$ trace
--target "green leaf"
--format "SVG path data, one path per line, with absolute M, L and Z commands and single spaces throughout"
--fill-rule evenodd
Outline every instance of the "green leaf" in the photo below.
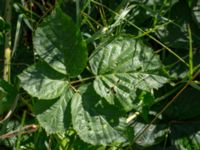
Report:
M 113 106 L 108 104 L 105 100 L 103 101 L 95 92 L 91 84 L 90 85 L 82 86 L 80 89 L 82 96 L 80 93 L 76 93 L 73 97 L 71 106 L 72 114 L 72 121 L 74 129 L 75 129 L 82 140 L 88 143 L 95 145 L 106 145 L 110 144 L 114 142 L 124 142 L 125 138 L 123 134 L 123 130 L 125 130 L 123 122 L 125 120 L 120 116 L 122 115 L 120 111 Z
M 155 145 L 159 143 L 163 140 L 164 140 L 165 136 L 165 135 L 168 131 L 167 125 L 163 124 L 155 124 L 157 125 L 152 124 L 151 126 L 150 124 L 150 127 L 146 129 L 142 135 L 135 141 L 134 146 L 137 150 L 137 147 L 141 147 L 145 148 L 150 146 Z M 146 124 L 145 124 L 141 122 L 135 121 L 132 126 L 134 131 L 134 136 L 136 136 L 138 134 L 145 128 Z
M 158 55 L 154 54 L 152 49 L 143 44 L 139 41 L 136 41 L 135 39 L 128 36 L 118 36 L 106 46 L 99 50 L 98 52 L 94 54 L 89 63 L 92 71 L 96 77 L 94 83 L 94 87 L 96 91 L 99 95 L 103 97 L 111 104 L 121 104 L 126 111 L 130 110 L 134 107 L 133 102 L 135 99 L 136 94 L 135 93 L 137 89 L 145 90 L 146 91 L 150 91 L 153 89 L 157 89 L 167 82 L 167 78 L 161 75 L 161 62 Z
M 190 19 L 192 18 L 191 11 L 187 3 L 187 1 L 180 1 L 174 5 L 173 6 L 168 13 L 168 16 L 170 20 L 173 20 L 173 22 L 164 26 L 163 26 L 157 30 L 156 34 L 161 41 L 165 44 L 170 47 L 185 49 L 189 48 L 188 47 L 188 24 L 190 25 L 192 32 L 193 47 L 194 46 L 199 46 L 199 41 L 200 39 L 198 34 L 199 32 L 198 26 L 196 26 L 194 20 Z M 176 52 L 178 52 L 181 54 L 180 50 Z
M 63 92 L 61 96 L 57 99 L 47 101 L 43 100 L 37 100 L 34 106 L 34 111 L 35 109 L 36 116 L 41 126 L 45 129 L 48 134 L 63 132 L 68 128 L 71 121 L 70 112 L 70 102 L 73 95 L 73 91 L 68 87 Z
M 41 62 L 29 67 L 25 70 L 18 76 L 21 82 L 21 86 L 31 95 L 40 99 L 51 99 L 58 98 L 63 92 L 66 87 L 67 87 L 68 83 L 69 82 L 65 81 L 65 76 L 59 73 L 54 70 L 49 66 L 45 63 Z
M 11 107 L 16 97 L 17 93 L 16 89 L 11 85 L 5 81 L 1 79 L 0 80 L 0 115 L 1 115 L 6 111 L 8 111 Z
M 142 91 L 141 91 L 137 99 L 139 100 L 138 104 L 136 105 L 140 107 L 138 108 L 142 108 L 137 110 L 141 113 L 140 114 L 147 123 L 148 121 L 148 117 L 150 108 L 154 103 L 154 97 L 150 92 Z
M 86 43 L 82 39 L 80 31 L 70 17 L 65 14 L 62 11 L 59 7 L 56 7 L 49 16 L 45 17 L 43 21 L 37 28 L 33 37 L 33 41 L 34 47 L 39 56 L 43 59 L 51 66 L 56 70 L 64 74 L 69 74 L 70 76 L 74 76 L 78 75 L 82 72 L 86 65 L 87 59 L 87 54 Z

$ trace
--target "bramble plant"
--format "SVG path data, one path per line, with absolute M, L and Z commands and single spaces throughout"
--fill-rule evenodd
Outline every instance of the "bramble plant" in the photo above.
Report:
M 8 146 L 13 141 L 6 143 L 4 139 L 16 137 L 14 144 L 16 149 L 75 149 L 99 149 L 176 149 L 199 149 L 200 140 L 199 135 L 198 118 L 200 114 L 198 110 L 199 83 L 198 78 L 199 72 L 199 35 L 193 31 L 199 31 L 199 18 L 196 8 L 200 4 L 199 0 L 181 3 L 181 1 L 155 1 L 139 2 L 135 1 L 131 2 L 124 1 L 120 2 L 103 2 L 86 0 L 82 3 L 76 0 L 76 16 L 74 17 L 68 9 L 72 7 L 69 2 L 62 1 L 54 2 L 46 1 L 43 5 L 34 1 L 27 4 L 27 8 L 19 3 L 15 3 L 14 7 L 20 13 L 18 23 L 22 23 L 23 19 L 27 31 L 32 30 L 31 42 L 26 41 L 27 47 L 22 44 L 25 49 L 32 48 L 34 55 L 34 61 L 27 67 L 23 67 L 23 71 L 16 73 L 14 78 L 11 77 L 10 65 L 12 60 L 19 60 L 17 45 L 19 41 L 19 31 L 17 27 L 13 47 L 16 58 L 10 54 L 4 65 L 5 78 L 0 80 L 0 115 L 7 114 L 1 121 L 2 132 L 0 138 L 4 146 Z M 10 116 L 15 109 L 23 108 L 26 106 L 20 124 L 18 116 L 10 122 Z M 180 7 L 185 7 L 188 11 L 187 15 L 175 22 L 174 18 L 179 18 L 179 13 L 175 14 L 175 9 L 180 11 Z M 10 28 L 2 18 L 0 24 L 2 26 L 1 33 L 7 32 Z M 187 53 L 180 53 L 179 49 L 184 49 L 185 45 L 189 49 Z M 11 128 L 15 128 L 16 124 L 20 128 L 7 133 Z M 37 6 L 43 14 L 39 16 Z M 188 18 L 193 15 L 193 19 Z M 28 111 L 30 116 L 26 116 Z M 30 135 L 25 134 L 35 132 Z
M 137 92 L 146 91 L 146 94 L 151 93 L 152 90 L 160 88 L 168 79 L 162 75 L 162 65 L 158 55 L 154 54 L 153 50 L 141 42 L 128 35 L 117 35 L 107 38 L 108 44 L 94 51 L 89 58 L 88 70 L 91 72 L 91 76 L 85 77 L 75 81 L 74 78 L 79 76 L 86 67 L 87 57 L 87 50 L 85 42 L 82 38 L 79 30 L 69 17 L 61 11 L 60 7 L 56 7 L 49 16 L 47 16 L 37 28 L 33 36 L 33 42 L 36 53 L 40 56 L 41 60 L 36 64 L 26 69 L 23 73 L 19 75 L 22 87 L 31 95 L 39 99 L 35 103 L 35 113 L 40 124 L 49 134 L 63 132 L 68 129 L 69 125 L 71 124 L 82 140 L 91 144 L 98 144 L 107 145 L 116 142 L 123 142 L 127 140 L 126 133 L 126 112 L 130 111 L 134 109 L 142 112 L 143 106 L 148 104 L 152 105 L 154 101 L 145 103 L 145 101 L 137 102 Z

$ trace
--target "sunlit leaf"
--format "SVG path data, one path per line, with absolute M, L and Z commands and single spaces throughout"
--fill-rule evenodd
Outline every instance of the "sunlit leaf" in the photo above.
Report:
M 151 91 L 152 89 L 156 89 L 160 88 L 163 84 L 167 82 L 167 78 L 161 75 L 161 69 L 162 65 L 158 55 L 154 54 L 152 49 L 131 37 L 127 36 L 120 36 L 117 37 L 107 45 L 94 54 L 90 61 L 90 66 L 92 71 L 96 77 L 94 83 L 94 87 L 96 91 L 100 96 L 105 98 L 110 104 L 118 104 L 122 105 L 125 110 L 128 111 L 134 107 L 133 102 L 135 99 L 136 94 L 136 90 L 139 89 L 147 91 Z

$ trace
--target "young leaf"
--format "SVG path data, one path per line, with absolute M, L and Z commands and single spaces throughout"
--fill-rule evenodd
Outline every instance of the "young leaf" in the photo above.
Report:
M 109 103 L 102 104 L 102 100 L 95 92 L 91 84 L 89 85 L 83 86 L 79 89 L 82 94 L 76 93 L 73 97 L 71 106 L 72 120 L 73 126 L 82 140 L 88 143 L 95 145 L 107 145 L 112 143 L 113 142 L 124 142 L 125 138 L 122 132 L 116 129 L 121 126 L 121 122 L 120 118 L 121 114 L 119 110 L 118 110 L 114 107 L 108 104 Z
M 96 76 L 94 83 L 94 87 L 96 91 L 100 96 L 105 98 L 108 102 L 112 104 L 117 103 L 121 104 L 126 111 L 132 110 L 133 106 L 133 100 L 135 99 L 135 95 L 136 89 L 142 89 L 140 90 L 150 91 L 153 89 L 157 89 L 167 82 L 167 78 L 161 75 L 161 62 L 158 55 L 154 54 L 152 49 L 146 46 L 139 41 L 136 41 L 135 39 L 128 36 L 118 36 L 106 46 L 101 49 L 96 53 L 94 54 L 89 63 L 92 71 Z
M 56 133 L 65 131 L 69 125 L 71 121 L 70 112 L 70 102 L 73 95 L 73 91 L 69 88 L 71 87 L 67 87 L 63 92 L 61 96 L 57 99 L 47 101 L 43 100 L 37 100 L 35 104 L 34 108 L 36 115 L 37 118 L 41 126 L 45 129 L 48 134 Z
M 56 7 L 49 16 L 45 17 L 43 21 L 37 28 L 33 37 L 33 41 L 34 47 L 39 56 L 43 59 L 51 66 L 56 70 L 61 73 L 71 75 L 69 76 L 74 76 L 78 75 L 82 72 L 86 65 L 87 59 L 87 50 L 85 41 L 82 40 L 81 34 L 79 30 L 76 26 L 75 24 L 70 17 L 65 14 L 62 11 L 59 7 Z
M 52 99 L 57 98 L 61 95 L 68 84 L 68 82 L 64 80 L 65 76 L 59 73 L 54 70 L 49 66 L 45 63 L 41 62 L 31 66 L 25 70 L 18 76 L 21 82 L 21 86 L 31 95 L 38 98 L 39 99 Z

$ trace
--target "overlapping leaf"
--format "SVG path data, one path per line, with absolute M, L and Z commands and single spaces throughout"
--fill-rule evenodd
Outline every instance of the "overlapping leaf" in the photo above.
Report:
M 56 7 L 50 15 L 45 18 L 44 19 L 42 23 L 38 26 L 33 37 L 33 41 L 34 47 L 36 51 L 40 56 L 43 59 L 51 66 L 56 70 L 61 73 L 71 75 L 69 76 L 74 76 L 78 75 L 82 72 L 86 65 L 87 57 L 87 51 L 85 42 L 82 40 L 80 31 L 79 30 L 73 22 L 71 18 L 62 12 L 60 8 Z
M 121 128 L 121 131 L 120 131 L 116 129 L 122 127 L 122 123 L 120 119 L 120 115 L 121 115 L 120 111 L 118 110 L 114 107 L 108 104 L 108 103 L 104 105 L 102 99 L 97 95 L 93 89 L 92 84 L 84 86 L 83 85 L 80 89 L 81 93 L 77 93 L 73 96 L 71 108 L 72 112 L 72 120 L 73 126 L 82 140 L 88 143 L 96 145 L 102 144 L 103 145 L 111 144 L 113 142 L 121 142 L 125 141 L 125 139 Z
M 21 86 L 31 95 L 40 99 L 52 99 L 57 98 L 61 95 L 68 84 L 68 83 L 69 82 L 65 81 L 65 76 L 57 72 L 50 67 L 45 63 L 39 63 L 30 67 L 23 71 L 19 76 L 21 82 Z
M 124 109 L 128 111 L 133 108 L 133 101 L 135 98 L 135 93 L 137 89 L 149 91 L 153 89 L 157 89 L 167 82 L 167 78 L 166 78 L 160 74 L 161 68 L 161 63 L 158 55 L 154 54 L 152 49 L 146 46 L 140 42 L 128 36 L 118 36 L 106 46 L 101 49 L 96 53 L 94 54 L 89 63 L 92 71 L 96 77 L 94 83 L 94 87 L 97 93 L 101 96 L 105 98 L 109 103 L 114 104 L 121 104 Z

